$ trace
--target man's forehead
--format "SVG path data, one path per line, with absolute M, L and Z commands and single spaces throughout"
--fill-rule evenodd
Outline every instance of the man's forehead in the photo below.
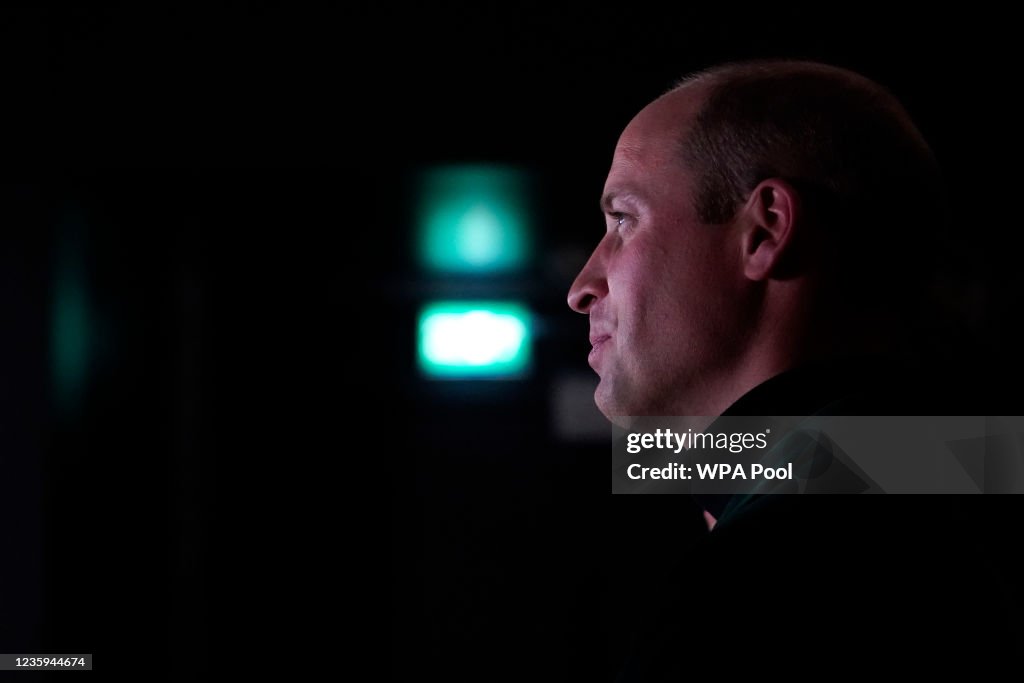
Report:
M 690 118 L 676 108 L 677 115 L 671 115 L 673 110 L 669 110 L 669 116 L 662 112 L 651 116 L 639 115 L 628 125 L 619 138 L 613 157 L 613 166 L 631 167 L 640 164 L 648 164 L 673 159 L 678 155 L 680 143 L 685 136 L 685 131 L 688 127 Z
M 698 112 L 705 93 L 704 88 L 692 84 L 669 92 L 655 100 L 642 109 L 628 124 L 620 137 L 618 147 L 625 154 L 636 154 L 648 151 L 644 149 L 653 142 L 660 146 L 667 140 L 679 140 Z
M 612 162 L 613 166 L 634 166 L 644 160 L 647 155 L 645 151 L 646 146 L 643 139 L 635 135 L 629 136 L 624 132 L 617 144 L 614 153 Z
M 622 133 L 617 143 L 605 185 L 605 196 L 627 194 L 630 186 L 646 186 L 653 177 L 665 181 L 670 176 L 678 179 L 678 174 L 684 172 L 680 146 L 686 131 L 698 109 L 703 96 L 703 90 L 695 86 L 688 86 L 667 94 L 651 103 L 635 116 Z
M 602 199 L 602 205 L 607 205 L 612 198 L 626 194 L 635 194 L 638 187 L 637 183 L 641 183 L 643 178 L 643 164 L 638 163 L 639 151 L 635 150 L 621 153 L 618 147 L 606 178 Z
M 655 172 L 667 165 L 677 165 L 679 157 L 678 139 L 672 135 L 670 131 L 644 130 L 625 131 L 615 149 L 608 175 L 608 184 L 620 178 L 624 181 L 630 178 Z

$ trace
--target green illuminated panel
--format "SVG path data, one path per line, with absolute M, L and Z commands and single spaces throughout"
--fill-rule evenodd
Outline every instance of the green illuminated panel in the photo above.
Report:
M 531 248 L 529 230 L 526 176 L 521 172 L 507 167 L 479 165 L 438 168 L 425 174 L 422 181 L 418 217 L 419 228 L 418 255 L 420 262 L 429 269 L 440 272 L 473 273 L 507 271 L 522 267 L 529 257 Z
M 526 308 L 518 304 L 499 302 L 436 302 L 425 307 L 420 315 L 418 353 L 420 369 L 430 377 L 456 379 L 477 378 L 481 379 L 510 378 L 522 376 L 529 367 L 531 346 L 530 315 Z

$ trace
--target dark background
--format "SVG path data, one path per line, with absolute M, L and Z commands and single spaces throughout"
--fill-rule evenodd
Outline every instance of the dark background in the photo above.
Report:
M 607 678 L 619 655 L 615 636 L 634 599 L 622 586 L 649 584 L 699 520 L 686 500 L 608 497 L 604 441 L 565 441 L 554 434 L 552 386 L 564 373 L 586 374 L 586 321 L 563 304 L 569 283 L 604 228 L 596 205 L 617 136 L 632 115 L 686 72 L 725 60 L 760 56 L 811 57 L 859 70 L 888 86 L 903 100 L 934 148 L 945 172 L 955 221 L 944 236 L 921 226 L 921 240 L 944 239 L 951 245 L 942 268 L 956 318 L 943 328 L 937 351 L 978 380 L 949 413 L 1018 414 L 1021 227 L 1017 216 L 1014 42 L 1000 16 L 831 9 L 558 9 L 538 4 L 302 11 L 281 3 L 146 4 L 66 11 L 39 4 L 4 10 L 2 42 L 9 73 L 8 168 L 2 188 L 4 321 L 0 432 L 5 536 L 0 651 L 92 652 L 111 674 L 157 658 L 152 679 L 188 680 L 203 671 L 256 667 L 222 652 L 260 653 L 260 669 L 318 668 L 292 659 L 295 652 L 334 652 L 354 628 L 384 652 L 354 657 L 404 680 L 441 673 L 454 678 Z M 541 319 L 535 373 L 519 383 L 430 384 L 414 372 L 414 315 L 426 295 L 477 288 L 477 283 L 428 281 L 411 258 L 412 194 L 420 170 L 449 162 L 493 162 L 522 166 L 534 178 L 538 256 L 527 270 L 495 286 L 526 299 Z M 78 294 L 83 372 L 71 390 L 57 379 L 57 319 L 69 291 Z M 978 517 L 1018 517 L 1013 498 L 978 502 Z M 850 248 L 881 248 L 868 219 Z M 352 615 L 361 597 L 384 623 Z

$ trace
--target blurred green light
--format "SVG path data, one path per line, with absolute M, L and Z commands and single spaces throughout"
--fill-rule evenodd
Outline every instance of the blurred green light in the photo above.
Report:
M 461 379 L 475 378 L 481 379 L 513 378 L 523 375 L 529 366 L 531 349 L 530 313 L 520 304 L 500 302 L 437 302 L 429 305 L 421 312 L 419 320 L 419 361 L 421 369 L 427 376 L 438 378 Z
M 523 266 L 529 257 L 531 248 L 529 230 L 526 174 L 513 168 L 498 166 L 475 165 L 437 168 L 425 174 L 422 181 L 418 215 L 419 227 L 418 254 L 420 262 L 428 269 L 441 272 L 470 273 L 512 270 Z
M 51 354 L 54 402 L 63 417 L 73 417 L 83 405 L 94 349 L 95 323 L 89 295 L 86 259 L 86 226 L 84 220 L 72 207 L 63 217 L 58 227 L 58 239 L 55 256 L 55 280 L 52 292 L 51 325 Z

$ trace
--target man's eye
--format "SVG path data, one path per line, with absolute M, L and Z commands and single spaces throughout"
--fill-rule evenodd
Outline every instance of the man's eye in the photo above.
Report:
M 617 229 L 623 228 L 628 222 L 629 218 L 626 214 L 619 212 L 613 212 L 609 214 L 609 215 L 614 225 Z

